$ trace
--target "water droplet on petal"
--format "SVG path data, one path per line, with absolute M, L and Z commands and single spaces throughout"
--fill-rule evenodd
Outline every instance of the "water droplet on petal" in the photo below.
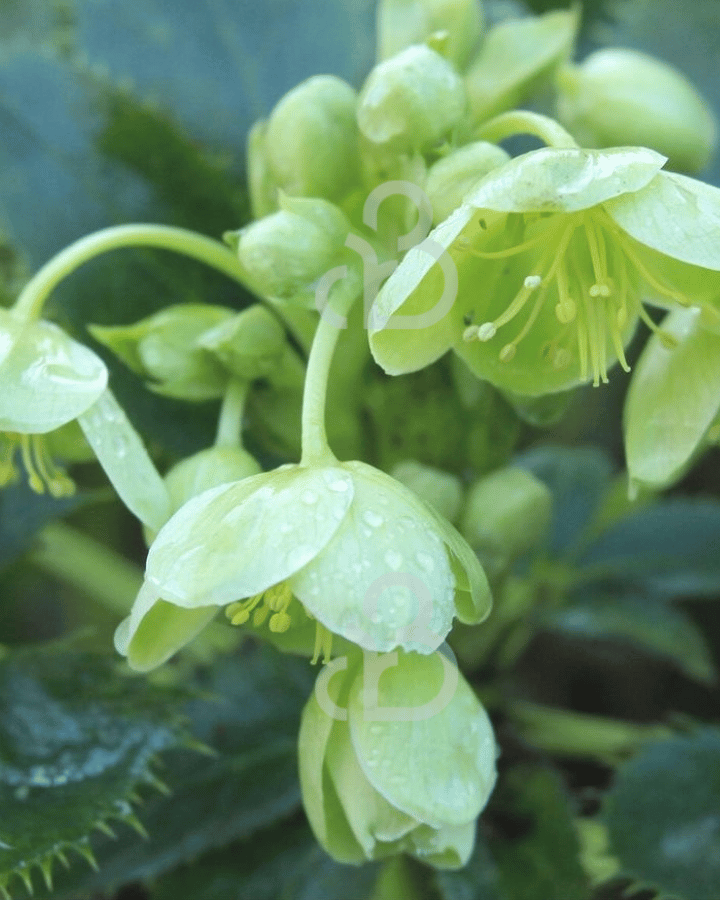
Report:
M 363 513 L 363 520 L 370 526 L 374 528 L 382 526 L 384 523 L 384 517 L 373 510 L 369 509 Z
M 329 484 L 329 489 L 335 492 L 341 493 L 346 492 L 349 488 L 350 484 L 348 480 L 338 479 Z
M 435 565 L 433 558 L 430 554 L 419 550 L 415 555 L 415 559 L 419 567 L 427 573 L 433 572 Z
M 384 557 L 387 566 L 396 571 L 399 570 L 403 563 L 403 557 L 397 550 L 387 550 Z
M 318 500 L 318 495 L 313 491 L 309 490 L 305 490 L 301 495 L 301 499 L 303 503 L 310 506 L 316 504 Z

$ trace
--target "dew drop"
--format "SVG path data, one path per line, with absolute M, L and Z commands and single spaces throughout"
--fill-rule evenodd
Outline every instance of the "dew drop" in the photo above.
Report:
M 434 572 L 435 564 L 431 555 L 422 551 L 418 551 L 415 555 L 415 560 L 422 570 L 428 573 Z
M 399 570 L 403 563 L 403 557 L 398 551 L 390 549 L 386 552 L 384 558 L 387 566 L 396 571 Z
M 347 480 L 337 479 L 329 484 L 329 489 L 333 491 L 338 493 L 342 493 L 346 492 L 349 488 L 349 483 Z
M 363 513 L 363 519 L 366 524 L 374 528 L 382 526 L 385 520 L 382 515 L 373 510 L 369 509 Z
M 301 499 L 303 503 L 309 506 L 315 505 L 318 500 L 318 495 L 314 491 L 310 490 L 305 490 L 301 495 Z

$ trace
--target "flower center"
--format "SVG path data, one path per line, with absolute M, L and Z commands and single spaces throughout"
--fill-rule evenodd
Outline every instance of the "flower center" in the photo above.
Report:
M 42 435 L 34 435 L 7 432 L 0 434 L 0 488 L 16 480 L 19 473 L 15 458 L 18 451 L 28 478 L 28 484 L 35 493 L 42 494 L 48 491 L 54 498 L 70 497 L 75 491 L 74 483 L 53 461 Z
M 500 329 L 523 316 L 525 321 L 512 340 L 503 344 L 498 354 L 500 361 L 509 363 L 544 311 L 543 329 L 547 329 L 547 307 L 552 305 L 558 330 L 553 338 L 541 343 L 540 356 L 558 370 L 568 367 L 576 354 L 582 381 L 592 376 L 594 386 L 607 382 L 608 352 L 614 352 L 623 370 L 630 371 L 624 353 L 624 331 L 637 315 L 670 347 L 675 346 L 675 340 L 656 326 L 640 302 L 638 285 L 643 282 L 659 295 L 683 306 L 691 305 L 688 298 L 650 274 L 631 241 L 601 208 L 571 214 L 557 214 L 524 220 L 523 236 L 531 235 L 506 249 L 483 251 L 467 246 L 466 251 L 482 259 L 502 261 L 525 253 L 532 270 L 523 276 L 521 286 L 509 304 L 495 319 L 466 327 L 463 336 L 464 341 L 490 342 Z

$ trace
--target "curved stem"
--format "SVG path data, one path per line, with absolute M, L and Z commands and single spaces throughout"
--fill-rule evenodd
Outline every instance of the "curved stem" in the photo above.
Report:
M 578 148 L 578 144 L 566 130 L 552 118 L 526 110 L 513 110 L 499 115 L 484 123 L 476 132 L 475 139 L 497 143 L 507 138 L 522 134 L 528 134 L 538 137 L 549 146 L 559 149 Z
M 105 252 L 124 247 L 149 247 L 177 252 L 205 263 L 249 288 L 247 274 L 233 252 L 223 244 L 216 240 L 184 228 L 152 224 L 127 224 L 103 229 L 80 239 L 63 250 L 46 263 L 25 286 L 13 308 L 13 312 L 24 318 L 30 319 L 39 317 L 45 300 L 60 281 L 84 263 Z
M 215 443 L 215 446 L 222 446 L 235 447 L 242 444 L 241 435 L 242 420 L 246 401 L 251 382 L 231 378 L 221 404 Z
M 336 458 L 328 446 L 325 425 L 325 408 L 329 371 L 341 328 L 347 327 L 347 322 L 344 318 L 358 295 L 350 292 L 346 293 L 340 292 L 327 305 L 323 311 L 316 331 L 307 365 L 303 397 L 301 434 L 302 448 L 300 465 L 318 465 L 333 462 Z

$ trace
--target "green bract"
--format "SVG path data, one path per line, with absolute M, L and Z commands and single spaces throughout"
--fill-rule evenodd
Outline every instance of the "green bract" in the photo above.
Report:
M 467 101 L 462 80 L 450 63 L 426 45 L 413 45 L 390 59 L 377 65 L 371 72 L 360 93 L 357 115 L 360 131 L 370 144 L 398 153 L 408 153 L 429 148 L 443 137 L 460 121 L 466 110 Z
M 535 396 L 567 389 L 591 379 L 595 385 L 607 380 L 607 369 L 617 358 L 625 368 L 624 349 L 640 317 L 654 328 L 641 303 L 645 300 L 664 306 L 699 304 L 713 312 L 720 296 L 720 191 L 687 177 L 660 171 L 664 158 L 644 148 L 619 148 L 602 151 L 546 148 L 523 155 L 492 171 L 466 198 L 464 205 L 436 228 L 423 245 L 412 249 L 380 291 L 371 312 L 369 327 L 372 353 L 386 371 L 395 374 L 422 369 L 452 347 L 477 376 L 518 395 Z
M 628 144 L 651 147 L 669 157 L 669 166 L 696 173 L 706 165 L 716 144 L 717 128 L 713 113 L 695 87 L 677 70 L 647 55 L 634 50 L 610 48 L 594 52 L 578 66 L 569 66 L 559 73 L 557 107 L 558 118 L 569 129 L 582 145 L 600 147 Z
M 73 485 L 53 464 L 40 436 L 71 422 L 93 405 L 106 387 L 108 375 L 105 365 L 95 353 L 71 338 L 59 327 L 47 321 L 26 321 L 0 308 L 0 487 L 16 477 L 14 454 L 19 448 L 33 491 L 42 492 L 46 489 L 58 496 L 72 492 Z
M 165 309 L 131 325 L 110 327 L 89 326 L 94 337 L 110 349 L 137 374 L 148 380 L 148 386 L 157 393 L 178 399 L 197 401 L 218 398 L 224 393 L 229 375 L 215 357 L 198 343 L 200 336 L 206 331 L 232 318 L 234 312 L 227 308 L 202 304 L 179 304 Z
M 438 868 L 457 868 L 467 863 L 475 840 L 475 819 L 486 804 L 495 782 L 496 748 L 491 723 L 475 695 L 456 669 L 440 652 L 425 656 L 400 652 L 364 660 L 363 668 L 350 664 L 344 672 L 328 678 L 323 672 L 303 713 L 299 739 L 299 764 L 303 801 L 318 842 L 338 861 L 356 864 L 405 851 Z M 367 697 L 376 686 L 377 697 Z
M 663 332 L 671 336 L 678 344 L 670 350 L 658 336 L 651 337 L 635 368 L 626 399 L 624 414 L 625 447 L 628 473 L 632 484 L 659 489 L 671 484 L 683 475 L 695 455 L 713 437 L 711 433 L 720 411 L 720 335 L 704 329 L 700 310 L 679 310 L 670 314 L 662 323 Z
M 398 647 L 431 653 L 446 637 L 454 615 L 466 622 L 479 622 L 489 613 L 490 599 L 486 578 L 471 548 L 450 525 L 403 486 L 380 471 L 357 461 L 321 467 L 289 466 L 208 491 L 185 504 L 160 531 L 149 551 L 144 585 L 127 620 L 119 627 L 115 643 L 136 668 L 147 669 L 161 663 L 193 636 L 219 607 L 234 604 L 227 613 L 236 625 L 252 619 L 256 625 L 271 611 L 269 627 L 280 632 L 306 625 L 308 612 L 321 627 L 370 650 L 386 651 Z

